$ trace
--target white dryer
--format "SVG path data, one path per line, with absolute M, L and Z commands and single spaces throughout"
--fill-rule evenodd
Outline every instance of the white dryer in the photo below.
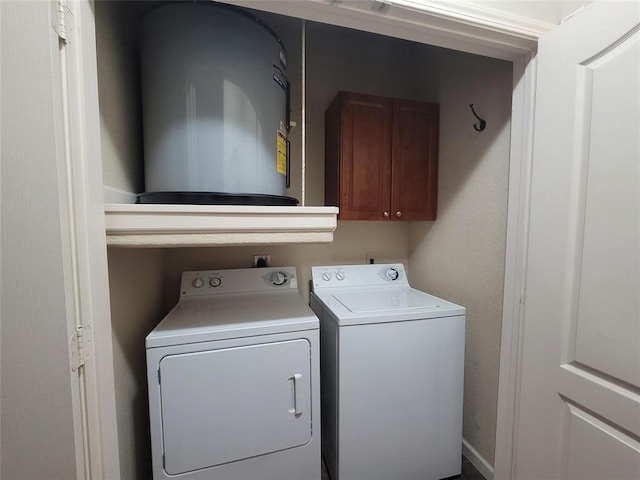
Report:
M 180 300 L 176 306 L 146 338 L 146 345 L 153 471 L 154 479 L 193 480 L 319 480 L 321 475 L 319 404 L 319 326 L 317 318 L 299 295 L 295 267 L 186 272 L 182 275 Z
M 313 288 L 310 305 L 320 319 L 321 343 L 323 455 L 332 480 L 433 480 L 461 474 L 465 308 L 419 291 L 410 287 L 402 264 L 312 267 Z

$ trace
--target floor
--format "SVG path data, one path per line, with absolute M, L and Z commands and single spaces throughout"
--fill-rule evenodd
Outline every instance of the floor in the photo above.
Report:
M 457 477 L 452 477 L 453 479 L 458 480 L 486 480 L 467 458 L 463 456 L 462 461 L 461 475 Z M 326 470 L 325 464 L 323 460 L 322 480 L 331 480 Z

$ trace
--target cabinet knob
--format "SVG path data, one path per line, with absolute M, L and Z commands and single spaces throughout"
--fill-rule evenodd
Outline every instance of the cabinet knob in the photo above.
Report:
M 389 212 L 385 211 L 384 210 L 383 215 L 386 219 L 387 218 L 389 217 Z
M 395 214 L 396 217 L 400 218 L 402 215 L 403 214 L 399 211 L 398 210 Z

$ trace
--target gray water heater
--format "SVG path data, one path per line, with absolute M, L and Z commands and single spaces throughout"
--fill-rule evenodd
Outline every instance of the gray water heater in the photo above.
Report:
M 289 125 L 289 86 L 286 76 L 286 54 L 283 44 L 271 29 L 261 21 L 241 9 L 210 3 L 171 3 L 155 8 L 144 16 L 141 28 L 141 50 L 145 183 L 146 192 L 137 196 L 140 203 L 170 203 L 296 205 L 298 200 L 286 196 L 289 171 L 289 151 L 287 137 Z

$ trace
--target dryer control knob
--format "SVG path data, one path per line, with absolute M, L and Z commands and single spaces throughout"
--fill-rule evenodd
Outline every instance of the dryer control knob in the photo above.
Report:
M 222 282 L 221 278 L 217 277 L 212 277 L 209 281 L 209 285 L 214 288 L 219 287 L 222 283 Z
M 326 272 L 322 274 L 322 276 L 323 280 L 328 281 L 332 280 L 331 279 L 331 274 L 327 272 Z
M 393 281 L 397 280 L 399 277 L 399 273 L 397 269 L 393 268 L 390 268 L 385 271 L 387 278 Z
M 192 281 L 192 286 L 195 288 L 201 288 L 204 284 L 202 278 L 198 277 Z
M 336 279 L 340 281 L 341 281 L 345 279 L 345 273 L 340 271 L 336 273 Z
M 279 286 L 283 285 L 287 283 L 288 277 L 286 273 L 281 271 L 275 271 L 271 276 L 271 283 L 275 286 Z

